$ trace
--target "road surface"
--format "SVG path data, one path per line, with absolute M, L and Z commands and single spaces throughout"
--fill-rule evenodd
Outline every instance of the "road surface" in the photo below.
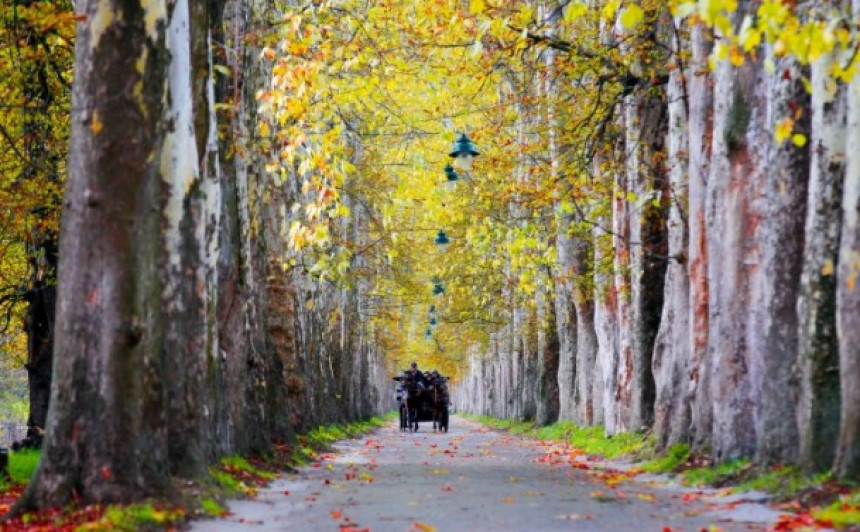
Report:
M 325 531 L 416 532 L 547 531 L 560 530 L 619 532 L 677 531 L 696 532 L 704 530 L 738 531 L 763 530 L 780 515 L 767 506 L 712 490 L 704 491 L 673 486 L 666 478 L 623 472 L 630 467 L 620 463 L 594 461 L 563 444 L 542 442 L 497 431 L 459 417 L 451 417 L 451 432 L 434 434 L 429 424 L 422 424 L 419 433 L 400 432 L 395 421 L 358 439 L 339 442 L 334 449 L 297 473 L 277 480 L 254 500 L 231 502 L 229 518 L 195 522 L 191 529 L 198 532 L 257 531 Z

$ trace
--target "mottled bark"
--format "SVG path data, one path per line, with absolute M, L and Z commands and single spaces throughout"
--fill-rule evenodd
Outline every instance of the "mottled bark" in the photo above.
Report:
M 756 460 L 763 464 L 779 464 L 793 462 L 797 455 L 796 401 L 790 399 L 795 379 L 793 373 L 796 361 L 798 320 L 796 306 L 800 283 L 801 265 L 803 261 L 804 219 L 809 161 L 809 150 L 790 143 L 775 144 L 772 139 L 772 133 L 780 121 L 791 114 L 791 109 L 808 104 L 808 97 L 801 81 L 802 73 L 797 61 L 786 58 L 776 60 L 776 73 L 768 75 L 761 87 L 765 87 L 767 100 L 765 124 L 757 142 L 770 146 L 767 154 L 763 205 L 760 209 L 762 218 L 758 252 L 758 264 L 752 286 L 752 325 L 750 343 L 751 356 L 750 373 L 753 389 L 757 390 L 755 419 L 757 438 Z M 795 124 L 798 132 L 808 133 L 808 119 L 801 119 Z
M 128 500 L 154 494 L 167 488 L 169 469 L 166 446 L 166 419 L 164 415 L 164 363 L 160 276 L 161 198 L 172 179 L 160 171 L 160 150 L 165 131 L 162 115 L 167 78 L 166 5 L 157 3 L 150 14 L 137 5 L 115 12 L 110 2 L 93 0 L 81 4 L 81 12 L 99 23 L 78 26 L 72 108 L 89 110 L 72 116 L 71 149 L 61 238 L 54 380 L 42 465 L 18 508 L 67 503 L 74 498 L 86 501 Z M 138 83 L 136 95 L 124 88 Z M 147 27 L 147 15 L 156 23 Z M 134 63 L 142 57 L 141 69 Z
M 803 256 L 801 290 L 797 305 L 799 318 L 798 363 L 800 370 L 800 393 L 797 413 L 800 436 L 800 462 L 807 471 L 826 470 L 832 465 L 839 431 L 840 402 L 839 383 L 839 348 L 836 325 L 836 272 L 839 250 L 843 180 L 845 176 L 845 140 L 846 96 L 844 88 L 833 92 L 826 87 L 833 56 L 825 55 L 812 65 L 812 89 L 811 161 L 806 216 L 806 240 Z
M 834 471 L 841 478 L 860 479 L 860 292 L 857 288 L 857 282 L 860 275 L 860 79 L 856 76 L 847 89 L 847 164 L 842 199 L 842 228 L 839 252 L 836 295 L 837 299 L 837 330 L 839 338 L 839 356 L 841 403 L 840 428 Z M 860 1 L 854 0 L 852 7 L 855 24 L 860 14 Z M 860 35 L 855 26 L 853 33 L 855 40 Z
M 707 183 L 708 258 L 709 310 L 708 356 L 710 360 L 710 397 L 713 419 L 711 439 L 715 458 L 721 461 L 753 455 L 756 447 L 753 400 L 749 373 L 750 355 L 747 342 L 752 277 L 757 269 L 756 250 L 760 219 L 756 200 L 763 195 L 764 158 L 758 150 L 766 150 L 767 144 L 760 144 L 755 134 L 760 126 L 763 102 L 755 89 L 761 81 L 757 67 L 748 63 L 737 69 L 726 59 L 718 62 L 714 72 L 714 116 L 711 165 Z
M 670 20 L 666 23 L 671 26 L 674 62 L 667 88 L 668 114 L 667 150 L 668 158 L 669 216 L 667 224 L 669 263 L 666 272 L 663 309 L 659 328 L 655 339 L 652 366 L 655 383 L 654 432 L 658 449 L 677 443 L 686 442 L 689 435 L 690 407 L 685 397 L 688 385 L 689 371 L 688 365 L 690 305 L 689 277 L 687 273 L 688 226 L 687 159 L 689 138 L 687 109 L 689 104 L 686 85 L 690 72 L 680 52 L 687 44 L 681 41 L 679 32 L 674 30 L 674 21 Z
M 654 156 L 662 151 L 665 132 L 664 102 L 660 95 L 642 91 L 625 98 L 625 116 L 627 189 L 636 200 L 628 206 L 627 219 L 629 224 L 630 252 L 630 331 L 632 366 L 631 381 L 630 430 L 644 430 L 652 423 L 655 391 L 652 364 L 654 341 L 659 324 L 663 300 L 663 288 L 666 268 L 665 213 L 662 199 L 666 188 L 662 167 Z
M 689 103 L 689 224 L 688 273 L 690 280 L 690 313 L 689 317 L 690 337 L 688 356 L 689 379 L 685 400 L 690 403 L 691 425 L 691 440 L 696 449 L 705 449 L 709 446 L 713 415 L 710 397 L 710 359 L 707 354 L 709 324 L 708 243 L 709 235 L 706 221 L 707 203 L 707 177 L 710 171 L 710 156 L 712 145 L 712 114 L 713 94 L 712 77 L 707 67 L 707 60 L 711 51 L 711 44 L 704 24 L 696 23 L 691 30 L 691 57 L 690 70 L 693 75 L 688 77 Z

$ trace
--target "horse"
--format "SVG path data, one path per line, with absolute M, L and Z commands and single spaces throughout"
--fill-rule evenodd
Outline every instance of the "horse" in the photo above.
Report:
M 406 430 L 410 430 L 415 433 L 418 429 L 418 412 L 421 405 L 423 387 L 419 383 L 409 379 L 404 379 L 403 383 L 404 397 L 404 401 L 403 410 L 405 414 L 405 420 Z
M 433 400 L 432 404 L 433 418 L 433 431 L 440 430 L 448 431 L 448 410 L 449 396 L 447 386 L 447 381 L 446 377 L 436 376 L 433 382 Z

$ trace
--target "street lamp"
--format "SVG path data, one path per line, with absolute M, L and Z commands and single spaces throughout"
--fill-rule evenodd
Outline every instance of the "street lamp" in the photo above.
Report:
M 433 292 L 432 292 L 434 296 L 438 296 L 446 292 L 445 291 L 445 290 L 441 280 L 437 277 L 436 276 L 433 280 L 434 285 Z
M 446 234 L 443 230 L 439 230 L 433 242 L 444 252 L 448 244 L 450 244 L 450 240 Z
M 445 167 L 446 180 L 445 185 L 447 190 L 453 192 L 459 179 L 459 176 L 451 165 Z
M 479 155 L 479 153 L 472 142 L 464 132 L 455 143 L 449 156 L 454 158 L 454 165 L 461 170 L 468 172 L 471 168 L 472 162 L 475 156 Z

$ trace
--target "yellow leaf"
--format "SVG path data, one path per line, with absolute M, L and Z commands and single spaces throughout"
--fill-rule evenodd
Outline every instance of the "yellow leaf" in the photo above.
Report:
M 627 29 L 632 29 L 641 23 L 644 18 L 644 12 L 639 5 L 634 3 L 627 6 L 620 14 L 620 20 L 623 27 Z
M 570 23 L 581 17 L 586 13 L 588 8 L 586 4 L 581 2 L 573 2 L 566 7 L 564 14 L 564 22 Z
M 411 532 L 436 532 L 436 527 L 424 523 L 418 522 L 414 522 L 411 528 Z
M 609 0 L 604 7 L 602 11 L 602 16 L 605 20 L 609 21 L 613 21 L 620 4 L 620 0 Z
M 729 51 L 729 58 L 731 63 L 735 66 L 741 66 L 744 61 L 744 57 L 736 45 L 732 45 Z
M 793 129 L 794 124 L 794 120 L 788 117 L 778 123 L 775 129 L 775 138 L 776 142 L 780 144 L 790 137 Z
M 834 271 L 834 264 L 831 259 L 826 260 L 821 269 L 821 275 L 825 276 L 829 276 L 833 275 Z
M 103 128 L 103 124 L 100 120 L 99 116 L 98 111 L 94 111 L 92 117 L 91 129 L 93 134 L 97 135 L 101 132 Z
M 480 14 L 485 10 L 485 5 L 483 0 L 470 0 L 470 13 L 475 14 Z
M 792 142 L 798 147 L 803 147 L 807 143 L 807 139 L 805 135 L 800 133 L 795 133 L 797 134 L 792 135 Z

